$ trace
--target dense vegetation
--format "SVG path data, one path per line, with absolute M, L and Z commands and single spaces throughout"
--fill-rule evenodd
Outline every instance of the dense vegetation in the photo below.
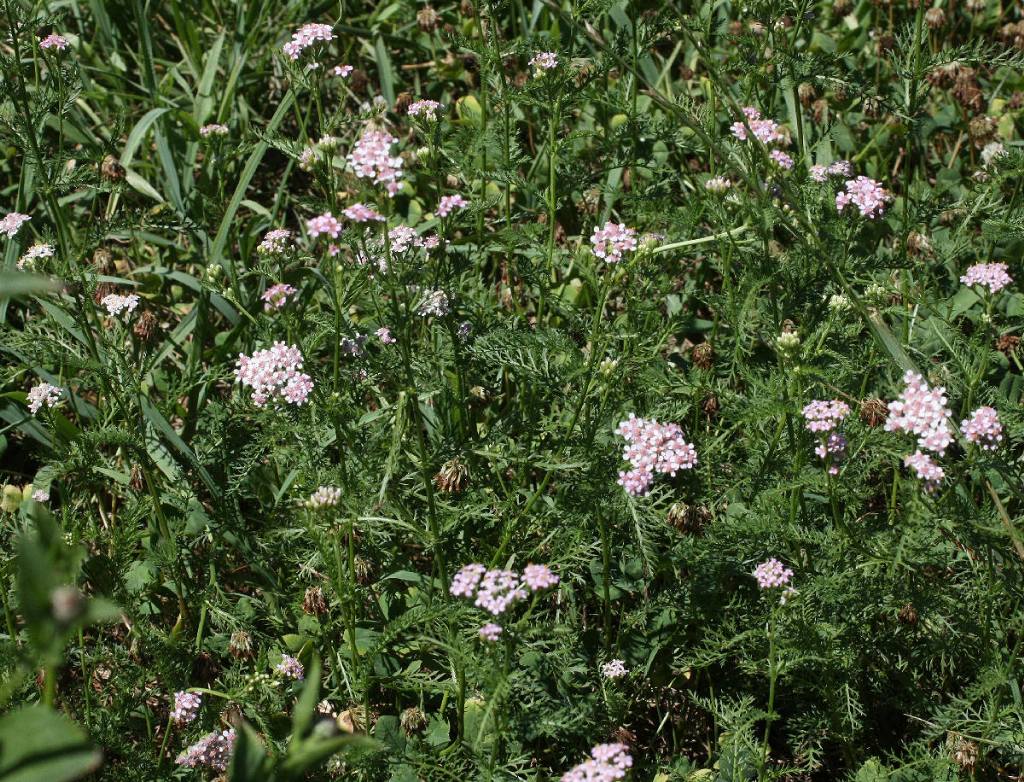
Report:
M 0 217 L 0 445 L 3 626 L 0 630 L 0 779 L 183 779 L 532 780 L 1011 780 L 1024 773 L 1022 391 L 1020 287 L 1024 13 L 1000 0 L 669 2 L 518 0 L 420 2 L 0 0 Z

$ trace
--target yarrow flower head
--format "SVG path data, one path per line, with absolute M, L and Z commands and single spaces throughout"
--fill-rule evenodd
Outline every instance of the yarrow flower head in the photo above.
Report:
M 599 744 L 591 749 L 591 758 L 579 764 L 563 774 L 560 782 L 613 782 L 624 778 L 628 770 L 634 763 L 626 745 L 619 743 Z
M 732 187 L 732 183 L 728 178 L 721 176 L 717 176 L 709 179 L 705 182 L 705 189 L 710 192 L 719 195 L 725 193 Z
M 257 252 L 262 255 L 272 255 L 281 254 L 291 249 L 291 231 L 284 229 L 274 229 L 265 234 L 263 239 L 257 247 Z
M 785 142 L 787 138 L 780 130 L 780 125 L 772 119 L 762 118 L 759 110 L 753 107 L 747 107 L 742 110 L 746 118 L 746 124 L 742 121 L 737 121 L 730 126 L 730 131 L 735 138 L 745 142 L 748 138 L 747 125 L 754 136 L 762 143 L 766 145 Z
M 288 298 L 295 295 L 297 291 L 294 287 L 288 284 L 278 283 L 269 288 L 262 294 L 261 299 L 264 303 L 264 310 L 268 312 L 274 310 L 280 310 L 286 305 Z
M 48 502 L 50 499 L 50 492 L 44 488 L 35 489 L 32 494 L 32 499 L 37 502 L 42 503 Z
M 438 317 L 443 317 L 449 313 L 451 308 L 449 298 L 443 290 L 428 290 L 423 299 L 416 308 L 417 313 L 423 317 L 433 316 Z
M 614 659 L 602 665 L 601 672 L 604 678 L 615 680 L 625 677 L 628 673 L 623 660 L 619 659 Z
M 331 71 L 331 75 L 341 78 L 346 78 L 354 71 L 354 66 L 347 64 L 343 64 L 334 67 Z
M 331 26 L 326 24 L 310 23 L 303 26 L 293 34 L 291 40 L 282 47 L 283 52 L 293 61 L 298 60 L 304 50 L 315 44 L 317 41 L 328 42 L 335 38 Z
M 368 125 L 347 158 L 357 177 L 370 179 L 376 184 L 383 185 L 391 197 L 399 191 L 402 174 L 403 161 L 401 157 L 391 155 L 390 149 L 398 140 L 387 132 Z
M 923 481 L 925 490 L 930 493 L 935 492 L 939 487 L 944 477 L 944 469 L 936 463 L 930 455 L 918 450 L 912 454 L 904 457 L 904 466 L 912 470 L 919 479 Z
M 534 69 L 534 76 L 540 76 L 546 71 L 552 70 L 558 66 L 558 55 L 554 52 L 547 51 L 536 53 L 528 62 Z
M 442 106 L 439 102 L 432 100 L 420 100 L 409 104 L 407 111 L 408 116 L 413 117 L 422 117 L 426 120 L 433 121 L 437 119 L 437 113 L 441 110 Z
M 171 718 L 176 724 L 183 725 L 191 723 L 197 717 L 201 704 L 201 696 L 195 693 L 191 693 L 186 691 L 177 691 L 174 697 L 174 707 L 171 713 Z
M 627 442 L 622 457 L 631 464 L 633 470 L 620 472 L 618 482 L 631 496 L 647 495 L 655 474 L 675 475 L 677 471 L 692 469 L 697 463 L 696 451 L 693 445 L 685 441 L 681 427 L 674 423 L 662 424 L 653 419 L 636 418 L 635 414 L 630 414 L 629 419 L 621 422 L 616 431 Z
M 326 212 L 307 221 L 307 232 L 311 238 L 316 238 L 322 235 L 326 235 L 333 239 L 337 239 L 342 230 L 340 222 L 333 216 L 331 212 Z
M 952 413 L 948 406 L 944 387 L 931 388 L 922 376 L 911 371 L 907 371 L 903 379 L 905 386 L 899 397 L 887 405 L 889 413 L 885 426 L 886 431 L 906 433 L 916 435 L 919 449 L 931 451 L 941 456 L 953 439 L 948 420 Z
M 356 203 L 342 211 L 344 216 L 351 221 L 362 223 L 372 221 L 383 221 L 385 217 L 373 209 L 361 203 Z
M 46 382 L 42 382 L 30 389 L 27 395 L 28 407 L 31 413 L 35 414 L 44 406 L 48 408 L 54 407 L 59 401 L 62 393 L 60 388 Z
M 319 509 L 336 506 L 339 502 L 341 497 L 341 488 L 332 486 L 321 486 L 303 503 L 308 507 L 314 509 Z
M 495 569 L 488 570 L 483 564 L 475 563 L 464 566 L 455 576 L 449 589 L 453 596 L 474 599 L 474 604 L 494 616 L 498 616 L 506 611 L 510 606 L 527 598 L 530 592 L 535 592 L 556 585 L 560 579 L 545 566 L 529 564 L 522 575 L 513 570 Z
M 446 217 L 456 209 L 464 209 L 470 204 L 459 194 L 454 195 L 443 196 L 440 200 L 435 212 L 438 217 Z
M 839 400 L 814 400 L 803 408 L 802 412 L 808 431 L 819 435 L 819 443 L 815 450 L 816 455 L 827 463 L 827 471 L 833 475 L 838 474 L 840 463 L 845 459 L 847 442 L 845 437 L 836 431 L 844 418 L 850 413 L 850 408 L 846 403 Z
M 861 215 L 870 219 L 880 217 L 884 212 L 886 205 L 891 199 L 891 195 L 883 188 L 879 182 L 864 176 L 858 176 L 857 178 L 846 180 L 844 184 L 846 190 L 838 192 L 835 198 L 837 211 L 842 212 L 848 205 L 853 204 L 859 210 Z
M 22 255 L 17 264 L 17 269 L 22 270 L 31 269 L 35 268 L 37 261 L 42 258 L 53 257 L 55 253 L 55 249 L 52 245 L 46 244 L 34 244 Z
M 23 224 L 31 220 L 31 216 L 20 213 L 12 212 L 5 215 L 0 221 L 0 233 L 5 235 L 10 239 L 16 235 Z
M 487 623 L 478 629 L 478 635 L 481 640 L 491 643 L 497 642 L 502 634 L 503 630 L 502 626 L 494 623 Z
M 848 160 L 839 160 L 827 166 L 821 165 L 812 165 L 809 172 L 812 179 L 817 182 L 826 182 L 830 176 L 850 176 L 852 173 L 852 167 Z
M 622 261 L 623 253 L 636 250 L 637 246 L 636 230 L 623 224 L 619 224 L 609 221 L 602 228 L 595 227 L 590 240 L 593 246 L 594 255 L 610 263 L 616 263 Z
M 983 263 L 970 266 L 964 275 L 960 277 L 961 283 L 970 286 L 978 286 L 987 288 L 992 295 L 1011 284 L 1013 280 L 1008 273 L 1008 266 L 1004 263 Z
M 969 419 L 962 420 L 961 429 L 965 438 L 972 443 L 979 446 L 984 450 L 991 451 L 995 450 L 1003 439 L 1003 429 L 996 410 L 992 407 L 984 406 L 973 411 Z
M 176 759 L 176 764 L 192 768 L 206 767 L 217 772 L 223 772 L 227 770 L 236 739 L 236 733 L 233 728 L 223 731 L 213 731 L 202 738 L 179 755 Z
M 300 661 L 293 657 L 287 654 L 282 654 L 280 662 L 275 666 L 274 670 L 278 673 L 287 678 L 298 680 L 304 679 L 304 669 Z
M 203 125 L 199 131 L 201 137 L 206 138 L 213 136 L 226 136 L 229 132 L 229 128 L 225 125 L 217 123 Z
M 106 309 L 108 313 L 111 317 L 117 317 L 123 314 L 131 314 L 136 309 L 139 303 L 139 296 L 135 294 L 122 295 L 116 294 L 108 294 L 102 298 L 101 303 Z
M 236 379 L 245 387 L 252 388 L 252 400 L 255 405 L 262 407 L 272 400 L 286 402 L 297 405 L 304 404 L 313 388 L 313 382 L 310 376 L 302 372 L 303 360 L 301 354 L 296 346 L 288 346 L 281 342 L 276 342 L 271 348 L 256 351 L 250 357 L 240 353 L 235 372 Z
M 774 558 L 771 558 L 755 567 L 753 574 L 761 589 L 768 589 L 788 586 L 794 574 L 792 570 L 784 566 L 781 562 Z
M 782 168 L 787 170 L 792 168 L 794 164 L 793 159 L 786 153 L 780 150 L 773 149 L 769 154 L 771 160 Z
M 69 41 L 64 37 L 55 33 L 53 33 L 39 40 L 39 48 L 43 50 L 54 49 L 58 51 L 62 51 L 69 47 Z
M 392 335 L 390 329 L 387 327 L 381 327 L 374 332 L 381 342 L 383 344 L 388 345 L 397 342 L 396 338 Z

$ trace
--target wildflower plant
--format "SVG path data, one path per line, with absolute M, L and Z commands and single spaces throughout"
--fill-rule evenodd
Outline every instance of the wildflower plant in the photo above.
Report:
M 102 779 L 560 779 L 1000 779 L 1020 776 L 1020 596 L 1024 576 L 1020 316 L 1024 29 L 1012 4 L 785 4 L 493 3 L 201 3 L 1 3 L 0 350 L 5 354 L 0 393 L 0 662 L 8 711 L 0 719 L 0 769 L 20 768 L 19 740 L 37 724 L 61 762 Z

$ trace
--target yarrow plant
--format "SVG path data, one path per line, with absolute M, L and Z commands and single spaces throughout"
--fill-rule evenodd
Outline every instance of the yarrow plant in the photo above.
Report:
M 614 659 L 602 665 L 601 671 L 603 678 L 614 680 L 623 678 L 629 673 L 623 660 L 619 659 Z
M 243 387 L 252 389 L 252 401 L 259 408 L 271 401 L 280 401 L 300 406 L 306 403 L 314 385 L 311 376 L 301 371 L 304 362 L 297 346 L 288 346 L 282 342 L 276 342 L 271 348 L 257 351 L 250 356 L 239 354 L 235 373 L 236 379 Z
M 265 234 L 263 239 L 257 247 L 257 252 L 262 255 L 277 255 L 289 251 L 292 247 L 291 239 L 292 235 L 291 231 L 284 229 L 273 229 Z
M 179 765 L 191 768 L 200 768 L 204 767 L 217 772 L 223 772 L 227 770 L 237 737 L 236 731 L 232 729 L 220 731 L 214 731 L 206 735 L 179 755 L 175 762 Z
M 558 55 L 554 52 L 544 51 L 534 54 L 530 59 L 528 64 L 533 67 L 535 76 L 541 76 L 547 71 L 553 70 L 558 64 Z
M 39 41 L 39 48 L 43 50 L 48 50 L 53 49 L 61 52 L 69 47 L 69 43 L 67 39 L 61 35 L 56 33 L 52 33 Z
M 225 136 L 229 134 L 229 128 L 225 125 L 217 123 L 203 125 L 199 131 L 201 137 L 205 138 L 214 137 Z
M 421 117 L 426 120 L 432 121 L 436 121 L 438 112 L 443 108 L 439 102 L 432 100 L 422 100 L 411 103 L 406 110 L 409 117 Z
M 851 205 L 855 206 L 863 217 L 874 219 L 883 215 L 887 204 L 891 199 L 891 195 L 882 187 L 881 183 L 863 176 L 859 176 L 854 179 L 846 180 L 844 185 L 845 189 L 836 194 L 835 200 L 837 211 L 843 212 L 846 207 Z
M 446 217 L 456 210 L 464 209 L 468 206 L 468 202 L 459 194 L 442 196 L 434 214 L 440 217 Z
M 40 259 L 53 257 L 55 253 L 55 248 L 49 244 L 34 244 L 22 255 L 17 264 L 18 269 L 25 270 L 31 270 L 36 268 Z
M 268 312 L 282 309 L 287 303 L 288 299 L 297 293 L 297 289 L 290 285 L 282 283 L 278 283 L 270 287 L 261 295 L 261 299 L 264 303 L 264 310 Z
M 62 393 L 60 388 L 46 382 L 42 382 L 32 388 L 28 393 L 28 406 L 29 410 L 32 414 L 36 414 L 43 407 L 51 408 L 57 405 L 60 400 Z
M 331 25 L 318 23 L 310 23 L 303 26 L 293 34 L 292 39 L 282 47 L 283 52 L 293 61 L 298 60 L 306 49 L 320 42 L 329 42 L 335 38 Z
M 0 233 L 4 234 L 9 239 L 13 238 L 24 224 L 32 219 L 30 216 L 25 214 L 12 212 L 5 215 L 0 221 Z
M 623 459 L 630 462 L 632 470 L 620 472 L 618 482 L 630 495 L 640 496 L 649 493 L 655 474 L 675 476 L 678 471 L 693 469 L 697 463 L 696 448 L 684 439 L 681 427 L 674 423 L 662 424 L 655 420 L 639 418 L 631 413 L 628 419 L 620 423 L 616 431 L 627 443 L 623 452 Z
M 755 138 L 765 145 L 784 143 L 788 141 L 786 135 L 782 133 L 780 124 L 771 119 L 762 117 L 760 110 L 754 107 L 746 107 L 742 110 L 746 120 L 734 122 L 730 127 L 730 131 L 735 138 L 741 141 L 748 141 L 748 125 Z
M 994 294 L 1008 286 L 1013 282 L 1012 278 L 1008 273 L 1008 266 L 1004 263 L 983 263 L 970 266 L 964 275 L 960 277 L 961 283 L 970 286 L 975 286 L 987 288 L 990 294 Z
M 753 572 L 754 577 L 760 589 L 764 590 L 789 586 L 794 574 L 792 570 L 786 567 L 776 558 L 770 558 L 757 566 Z
M 1003 428 L 995 409 L 988 406 L 983 406 L 972 412 L 970 417 L 961 422 L 961 430 L 965 438 L 972 443 L 987 451 L 995 451 L 1003 440 Z
M 512 570 L 490 569 L 481 564 L 475 563 L 465 566 L 454 576 L 450 588 L 450 593 L 457 597 L 472 598 L 476 606 L 481 608 L 496 617 L 505 612 L 510 606 L 527 598 L 529 594 L 555 586 L 560 578 L 544 565 L 528 565 L 522 574 Z
M 274 668 L 275 672 L 286 678 L 297 680 L 303 680 L 305 675 L 304 668 L 299 660 L 287 654 L 281 654 L 281 660 Z
M 201 695 L 185 691 L 177 691 L 174 696 L 174 707 L 171 713 L 171 718 L 177 725 L 185 725 L 194 721 L 198 715 L 202 702 Z
M 384 131 L 367 124 L 354 147 L 347 157 L 348 161 L 357 177 L 370 179 L 374 184 L 383 185 L 389 196 L 394 196 L 400 188 L 404 162 L 401 157 L 393 156 L 390 151 L 391 147 L 397 143 L 397 138 Z
M 341 497 L 342 491 L 340 487 L 332 486 L 320 486 L 305 502 L 306 506 L 313 509 L 320 509 L 337 506 Z
M 101 303 L 111 317 L 118 317 L 122 315 L 129 315 L 134 312 L 138 305 L 140 300 L 138 295 L 134 294 L 123 295 L 117 294 L 109 294 L 101 299 Z
M 837 430 L 850 411 L 849 405 L 839 400 L 814 400 L 803 408 L 802 412 L 807 430 L 819 436 L 819 443 L 815 449 L 815 454 L 826 463 L 828 472 L 833 475 L 838 474 L 838 469 L 845 456 L 847 444 L 846 438 Z

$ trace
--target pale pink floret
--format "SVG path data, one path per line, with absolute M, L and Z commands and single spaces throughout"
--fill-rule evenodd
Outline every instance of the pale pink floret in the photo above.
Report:
M 986 263 L 970 266 L 964 275 L 959 278 L 964 285 L 986 287 L 992 294 L 996 293 L 1012 283 L 1012 279 L 1008 273 L 1008 266 L 1004 263 Z
M 453 195 L 443 196 L 440 200 L 438 205 L 435 210 L 435 214 L 440 217 L 445 217 L 457 209 L 464 209 L 470 204 L 459 194 Z
M 517 571 L 501 569 L 488 569 L 482 564 L 474 563 L 465 566 L 454 576 L 449 590 L 454 596 L 474 599 L 474 604 L 495 616 L 502 614 L 512 605 L 526 599 L 530 593 L 556 585 L 560 579 L 544 565 L 528 565 L 521 576 Z
M 633 469 L 627 472 L 620 472 L 618 482 L 630 495 L 639 496 L 648 492 L 655 473 L 673 476 L 680 470 L 691 470 L 697 463 L 696 451 L 693 445 L 685 441 L 681 427 L 674 423 L 662 424 L 654 420 L 641 419 L 630 413 L 629 419 L 620 423 L 616 432 L 627 441 L 622 457 L 630 463 Z
M 389 345 L 397 342 L 396 338 L 392 335 L 390 329 L 387 327 L 378 328 L 375 333 L 380 340 L 382 344 Z
M 475 593 L 484 574 L 487 570 L 486 566 L 478 563 L 474 563 L 463 566 L 453 578 L 449 590 L 452 595 L 460 597 L 472 597 Z
M 402 174 L 403 161 L 401 157 L 391 155 L 390 149 L 398 140 L 383 130 L 367 126 L 347 158 L 357 177 L 370 179 L 376 184 L 383 185 L 390 196 L 394 196 L 400 188 L 400 181 Z
M 115 294 L 109 294 L 101 299 L 101 304 L 105 307 L 109 315 L 116 318 L 122 314 L 131 314 L 137 307 L 140 300 L 138 295 L 134 294 L 123 295 Z
M 779 561 L 775 557 L 770 559 L 758 565 L 753 572 L 753 574 L 761 589 L 767 589 L 786 586 L 789 584 L 794 574 L 792 570 L 786 567 Z
M 343 64 L 334 67 L 331 71 L 331 75 L 341 78 L 346 78 L 354 71 L 354 66 L 347 64 Z
M 525 567 L 523 573 L 523 580 L 525 584 L 530 591 L 537 591 L 555 586 L 559 583 L 559 577 L 555 574 L 545 565 L 538 565 L 530 564 Z
M 787 170 L 792 168 L 794 164 L 793 159 L 786 153 L 780 150 L 773 150 L 769 153 L 770 159 L 782 168 Z
M 304 50 L 313 45 L 318 41 L 327 42 L 333 40 L 334 36 L 330 25 L 324 24 L 311 23 L 303 26 L 293 34 L 292 39 L 282 47 L 283 52 L 292 60 L 298 60 Z
M 32 414 L 36 414 L 42 407 L 53 408 L 59 401 L 62 393 L 60 388 L 46 382 L 42 382 L 28 391 L 27 397 L 29 410 Z
M 286 305 L 288 298 L 294 296 L 298 291 L 292 286 L 284 283 L 280 283 L 270 287 L 262 294 L 261 299 L 264 303 L 264 310 L 268 312 L 274 310 L 280 310 Z
M 936 463 L 929 454 L 918 450 L 913 454 L 904 457 L 904 465 L 913 470 L 917 477 L 924 482 L 925 491 L 936 492 L 944 478 L 944 469 Z
M 172 720 L 179 725 L 185 725 L 190 723 L 195 720 L 201 706 L 201 695 L 185 691 L 180 691 L 175 693 L 174 700 L 174 707 L 170 715 Z
M 55 49 L 58 51 L 62 51 L 68 48 L 69 44 L 68 40 L 59 34 L 53 33 L 44 38 L 40 39 L 39 44 L 39 48 L 44 50 Z
M 291 231 L 284 229 L 273 229 L 266 234 L 261 242 L 257 247 L 257 252 L 266 255 L 270 255 L 283 253 L 291 249 Z
M 300 680 L 304 680 L 304 668 L 299 660 L 287 654 L 282 654 L 280 662 L 275 666 L 274 670 L 286 678 Z
M 432 100 L 420 100 L 412 103 L 408 106 L 407 113 L 409 117 L 422 117 L 427 120 L 433 121 L 437 119 L 437 113 L 441 110 L 442 106 L 439 102 Z
M 242 386 L 252 389 L 252 400 L 255 405 L 262 407 L 272 400 L 283 401 L 297 405 L 304 405 L 313 387 L 313 382 L 310 376 L 302 372 L 303 360 L 301 354 L 296 346 L 288 346 L 281 342 L 276 342 L 272 348 L 257 351 L 251 356 L 239 355 L 235 376 Z
M 773 120 L 762 118 L 759 110 L 753 107 L 747 107 L 742 110 L 747 120 L 746 124 L 741 121 L 731 124 L 730 130 L 734 137 L 741 141 L 746 141 L 748 137 L 747 126 L 756 138 L 763 144 L 781 143 L 786 141 L 786 136 L 780 132 L 780 125 Z
M 5 215 L 0 221 L 0 234 L 6 235 L 9 239 L 14 237 L 18 232 L 22 225 L 32 219 L 29 215 L 15 212 L 12 212 Z
M 624 778 L 628 770 L 634 764 L 625 744 L 615 743 L 613 744 L 599 744 L 591 749 L 591 758 L 579 764 L 563 774 L 560 782 L 613 782 Z
M 481 640 L 491 643 L 497 642 L 502 634 L 503 629 L 500 625 L 493 623 L 488 623 L 479 628 L 478 635 Z
M 361 223 L 372 221 L 383 221 L 385 217 L 373 209 L 361 203 L 355 203 L 343 210 L 344 216 L 350 220 Z
M 880 217 L 884 212 L 886 205 L 891 199 L 891 195 L 877 181 L 860 175 L 855 179 L 846 180 L 844 184 L 846 190 L 837 193 L 835 200 L 837 211 L 842 212 L 848 205 L 852 204 L 859 210 L 861 215 L 870 219 Z
M 539 72 L 554 69 L 558 64 L 558 58 L 555 52 L 546 51 L 537 53 L 529 60 L 528 64 L 532 66 Z
M 623 678 L 629 673 L 623 660 L 619 659 L 614 659 L 602 665 L 601 669 L 602 677 L 614 680 Z
M 622 260 L 623 253 L 636 250 L 637 246 L 636 230 L 623 224 L 619 224 L 609 221 L 602 228 L 595 227 L 590 240 L 593 246 L 594 255 L 610 263 L 616 263 Z
M 916 435 L 918 439 L 918 448 L 942 455 L 952 440 L 952 434 L 948 421 L 951 411 L 947 406 L 947 400 L 944 387 L 930 388 L 921 375 L 908 371 L 904 375 L 905 388 L 899 397 L 888 405 L 889 414 L 885 426 L 886 431 L 901 432 Z
M 176 764 L 192 768 L 206 767 L 218 772 L 223 772 L 227 770 L 231 757 L 236 739 L 236 730 L 232 728 L 224 731 L 214 731 L 206 735 L 179 755 L 175 760 Z
M 984 450 L 991 451 L 995 450 L 1003 440 L 1003 429 L 996 410 L 992 407 L 984 406 L 974 410 L 969 419 L 962 421 L 961 429 L 965 438 L 969 441 L 979 446 Z
M 814 400 L 803 408 L 802 414 L 806 421 L 806 428 L 810 431 L 816 433 L 828 432 L 834 430 L 850 412 L 849 406 L 840 400 Z
M 307 232 L 311 238 L 315 238 L 324 235 L 334 239 L 338 238 L 342 230 L 340 222 L 333 216 L 331 212 L 327 212 L 316 217 L 312 218 L 307 221 Z

